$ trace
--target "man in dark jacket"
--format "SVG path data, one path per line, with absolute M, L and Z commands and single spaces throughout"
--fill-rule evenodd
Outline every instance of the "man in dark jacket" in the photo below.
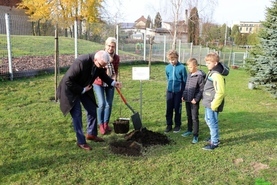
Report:
M 66 115 L 70 113 L 72 118 L 74 129 L 76 133 L 77 141 L 77 146 L 83 149 L 87 150 L 91 150 L 91 147 L 86 143 L 86 139 L 91 140 L 97 142 L 101 142 L 105 141 L 101 138 L 97 137 L 97 115 L 96 111 L 97 105 L 94 94 L 92 85 L 95 79 L 99 77 L 109 86 L 120 87 L 121 83 L 117 82 L 112 79 L 106 74 L 105 67 L 110 61 L 109 54 L 105 51 L 102 50 L 92 54 L 82 55 L 75 59 L 75 60 L 66 73 L 62 79 L 57 89 L 57 96 L 60 102 L 60 108 L 63 114 Z M 82 121 L 81 102 L 87 113 L 87 133 L 85 138 L 82 128 Z

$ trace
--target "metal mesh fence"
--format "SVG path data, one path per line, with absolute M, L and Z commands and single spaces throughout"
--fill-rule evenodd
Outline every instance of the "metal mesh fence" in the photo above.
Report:
M 0 15 L 0 78 L 2 77 L 6 78 L 10 77 L 11 70 L 14 78 L 28 76 L 54 70 L 54 38 L 53 41 L 53 48 L 37 48 L 33 47 L 30 41 L 26 42 L 22 42 L 22 38 L 31 39 L 31 36 L 54 36 L 55 28 L 48 23 L 40 24 L 29 22 L 27 17 L 23 15 L 16 15 L 10 14 L 8 21 L 5 15 L 8 15 L 1 12 Z M 103 50 L 106 38 L 112 36 L 116 37 L 118 41 L 117 48 L 122 62 L 131 61 L 139 61 L 143 60 L 147 61 L 151 60 L 151 62 L 160 61 L 167 62 L 166 53 L 172 46 L 172 39 L 171 35 L 161 35 L 151 42 L 151 36 L 147 34 L 146 30 L 128 29 L 120 27 L 116 25 L 98 24 L 92 24 L 78 23 L 76 36 L 74 33 L 74 27 L 65 29 L 59 28 L 58 32 L 60 36 L 74 40 L 74 37 L 77 37 L 77 47 L 73 44 L 64 48 L 60 48 L 60 51 L 67 50 L 66 54 L 61 52 L 59 60 L 64 63 L 63 68 L 65 65 L 69 66 L 73 60 L 77 48 L 77 55 L 87 53 L 93 51 L 78 44 L 80 40 L 84 40 L 91 41 L 91 44 L 97 43 Z M 180 62 L 184 63 L 191 57 L 196 58 L 201 65 L 204 65 L 204 58 L 207 53 L 215 51 L 206 47 L 198 46 L 194 46 L 190 43 L 187 43 L 186 40 L 178 39 L 176 45 L 176 49 L 179 53 L 179 57 Z M 244 66 L 245 53 L 233 53 L 220 53 L 221 61 L 230 65 Z M 43 56 L 39 51 L 44 51 L 47 49 L 53 52 L 47 56 Z M 7 35 L 10 35 L 10 47 L 11 58 L 9 58 L 9 40 Z M 41 63 L 40 68 L 36 67 L 35 63 Z M 7 24 L 10 28 L 7 34 Z M 11 61 L 11 69 L 8 68 Z M 17 38 L 21 36 L 21 40 Z

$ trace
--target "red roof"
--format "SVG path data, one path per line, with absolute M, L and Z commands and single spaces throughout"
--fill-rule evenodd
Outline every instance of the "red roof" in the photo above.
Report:
M 147 19 L 142 15 L 140 18 L 135 21 L 135 23 L 137 23 L 141 21 L 145 23 L 147 22 Z

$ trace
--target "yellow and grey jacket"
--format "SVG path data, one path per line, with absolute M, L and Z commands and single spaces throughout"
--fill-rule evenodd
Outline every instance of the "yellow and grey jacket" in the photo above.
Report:
M 214 111 L 218 112 L 222 112 L 223 111 L 225 94 L 225 80 L 223 75 L 222 74 L 222 73 L 224 69 L 223 65 L 220 62 L 218 66 L 217 64 L 211 71 L 210 70 L 206 77 L 206 81 L 204 86 L 203 97 L 202 104 L 203 102 L 204 107 L 209 108 L 210 108 Z

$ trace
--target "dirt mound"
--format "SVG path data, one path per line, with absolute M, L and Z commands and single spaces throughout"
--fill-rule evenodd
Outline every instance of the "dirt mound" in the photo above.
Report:
M 142 153 L 147 147 L 155 145 L 165 145 L 170 143 L 171 142 L 169 138 L 166 135 L 148 130 L 144 128 L 140 130 L 135 130 L 125 135 L 124 140 L 122 141 L 115 141 L 110 143 L 110 149 L 113 153 L 118 154 L 130 156 L 138 156 L 142 155 Z

